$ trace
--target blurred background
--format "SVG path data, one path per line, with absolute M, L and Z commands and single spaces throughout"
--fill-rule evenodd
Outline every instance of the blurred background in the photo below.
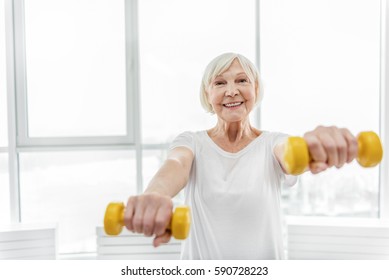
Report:
M 383 116 L 382 67 L 385 55 L 382 51 L 382 0 L 199 0 L 195 1 L 161 0 L 126 1 L 120 0 L 0 0 L 0 224 L 44 222 L 58 222 L 59 238 L 59 254 L 96 253 L 96 226 L 101 226 L 106 204 L 113 200 L 126 201 L 129 196 L 142 192 L 164 159 L 170 142 L 181 132 L 209 129 L 216 123 L 216 117 L 204 112 L 199 101 L 200 82 L 205 67 L 211 59 L 224 52 L 240 52 L 258 65 L 264 85 L 264 98 L 259 108 L 251 115 L 253 124 L 262 130 L 279 131 L 298 136 L 320 125 L 334 125 L 348 128 L 354 135 L 363 130 L 383 131 L 389 124 Z M 382 194 L 384 187 L 379 168 L 364 169 L 353 163 L 339 170 L 335 168 L 314 176 L 308 173 L 300 176 L 297 186 L 283 189 L 282 206 L 286 215 L 377 218 L 382 217 Z M 175 200 L 179 204 L 184 197 L 180 194 Z

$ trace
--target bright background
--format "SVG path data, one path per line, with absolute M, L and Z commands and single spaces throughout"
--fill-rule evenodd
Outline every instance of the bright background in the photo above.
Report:
M 129 195 L 137 194 L 137 171 L 141 174 L 144 189 L 165 158 L 167 144 L 177 135 L 186 130 L 201 130 L 211 128 L 216 122 L 216 117 L 204 112 L 199 101 L 199 87 L 204 68 L 211 59 L 224 52 L 238 52 L 256 62 L 256 6 L 254 0 L 208 1 L 138 0 L 140 101 L 141 157 L 141 170 L 137 169 L 137 156 L 133 148 L 113 145 L 97 150 L 91 150 L 87 147 L 71 150 L 60 148 L 23 150 L 19 152 L 21 222 L 57 222 L 59 226 L 59 253 L 95 252 L 95 227 L 101 225 L 106 204 L 112 200 L 126 200 Z M 264 83 L 265 95 L 259 112 L 252 112 L 253 123 L 264 130 L 280 131 L 299 136 L 319 125 L 334 125 L 348 128 L 355 134 L 364 130 L 379 131 L 380 0 L 334 0 L 326 1 L 292 0 L 263 0 L 260 9 L 260 70 Z M 25 0 L 25 40 L 28 131 L 30 137 L 99 137 L 124 135 L 126 131 L 126 69 L 124 0 L 88 0 Z M 379 196 L 378 169 L 364 170 L 354 163 L 339 170 L 332 169 L 317 176 L 306 174 L 300 177 L 298 186 L 283 191 L 283 207 L 286 214 L 301 215 L 377 217 Z M 0 224 L 7 224 L 10 220 L 8 154 L 5 41 L 4 0 L 0 0 Z

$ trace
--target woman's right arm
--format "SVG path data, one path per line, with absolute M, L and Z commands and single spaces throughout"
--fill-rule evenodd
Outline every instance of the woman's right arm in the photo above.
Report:
M 191 150 L 185 147 L 177 147 L 170 151 L 166 160 L 164 163 L 152 179 L 144 193 L 156 193 L 168 196 L 172 198 L 181 191 L 188 181 L 191 168 L 194 156 Z
M 171 236 L 170 232 L 166 232 L 166 228 L 170 221 L 173 208 L 172 198 L 184 188 L 188 181 L 191 168 L 194 157 L 193 153 L 189 148 L 183 147 L 177 147 L 170 151 L 167 158 L 150 182 L 144 193 L 140 195 L 130 197 L 127 204 L 124 219 L 124 223 L 128 230 L 150 236 L 155 235 L 154 246 L 158 246 L 161 243 L 165 243 L 169 241 Z

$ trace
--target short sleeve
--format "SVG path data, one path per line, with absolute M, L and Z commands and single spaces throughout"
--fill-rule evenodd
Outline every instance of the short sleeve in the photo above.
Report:
M 195 155 L 195 134 L 194 132 L 186 131 L 177 136 L 170 145 L 169 150 L 171 150 L 177 147 L 185 147 L 189 148 Z
M 274 153 L 274 148 L 277 144 L 281 143 L 286 140 L 289 136 L 289 135 L 282 133 L 273 133 L 272 136 L 271 142 L 271 146 L 273 157 L 274 164 L 275 168 L 278 172 L 280 174 L 285 186 L 289 186 L 290 187 L 296 184 L 298 177 L 293 175 L 289 175 L 284 173 L 282 168 L 276 157 Z

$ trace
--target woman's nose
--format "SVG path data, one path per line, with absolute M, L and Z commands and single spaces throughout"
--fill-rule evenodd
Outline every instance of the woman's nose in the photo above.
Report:
M 231 96 L 233 97 L 239 94 L 239 93 L 238 89 L 234 86 L 232 86 L 232 85 L 228 87 L 226 91 L 226 96 Z

